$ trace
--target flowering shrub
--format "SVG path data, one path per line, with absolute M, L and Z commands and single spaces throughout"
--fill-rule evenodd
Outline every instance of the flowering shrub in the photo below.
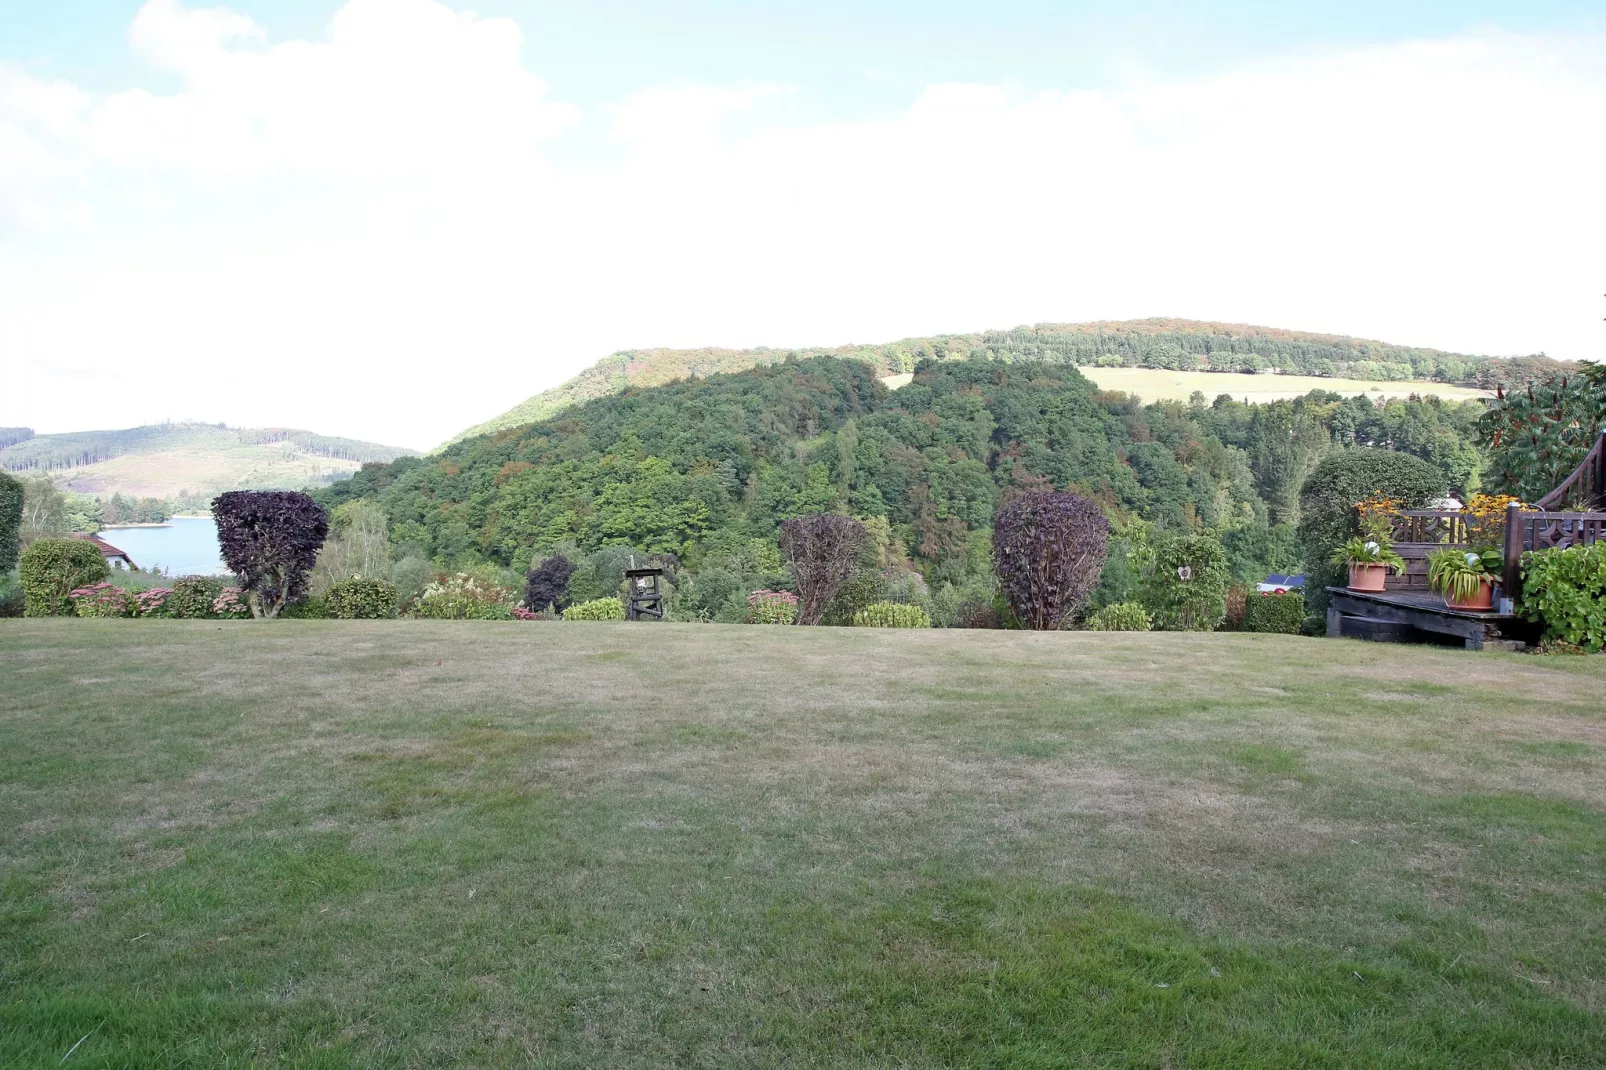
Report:
M 69 595 L 74 613 L 80 617 L 127 617 L 135 614 L 135 600 L 129 593 L 114 585 L 103 582 L 89 586 L 75 589 Z
M 1532 508 L 1512 495 L 1492 495 L 1474 493 L 1463 510 L 1466 521 L 1468 540 L 1474 547 L 1483 548 L 1503 547 L 1509 506 L 1515 505 L 1522 509 Z
M 211 605 L 213 615 L 224 618 L 235 619 L 250 615 L 251 611 L 243 590 L 238 587 L 225 587 Z
M 164 618 L 174 616 L 169 604 L 175 588 L 165 587 L 154 587 L 138 592 L 135 597 L 137 614 L 142 617 Z
M 522 621 L 539 621 L 556 619 L 554 615 L 546 610 L 533 612 L 521 606 L 514 606 L 510 611 L 513 618 Z
M 386 619 L 395 617 L 397 612 L 397 593 L 394 586 L 383 580 L 353 576 L 352 578 L 335 583 L 325 595 L 329 616 L 335 619 Z
M 462 572 L 448 577 L 444 577 L 428 585 L 420 596 L 414 609 L 414 616 L 430 619 L 454 619 L 503 620 L 510 619 L 515 596 L 513 592 L 487 580 Z
M 752 624 L 791 625 L 797 621 L 799 599 L 797 595 L 789 592 L 760 589 L 750 593 L 747 598 L 749 609 L 744 622 Z
M 215 616 L 213 605 L 222 593 L 225 585 L 219 578 L 208 576 L 185 576 L 174 582 L 171 593 L 162 605 L 166 615 L 186 619 L 205 619 Z
M 602 598 L 569 606 L 562 615 L 564 621 L 615 621 L 624 620 L 626 616 L 624 605 L 619 598 Z
M 871 605 L 856 613 L 852 624 L 857 627 L 902 628 L 929 628 L 933 625 L 930 615 L 923 609 L 916 605 L 888 602 L 880 602 Z
M 1086 623 L 1087 630 L 1100 631 L 1150 631 L 1152 622 L 1149 614 L 1141 604 L 1134 602 L 1122 602 L 1107 606 L 1092 615 Z

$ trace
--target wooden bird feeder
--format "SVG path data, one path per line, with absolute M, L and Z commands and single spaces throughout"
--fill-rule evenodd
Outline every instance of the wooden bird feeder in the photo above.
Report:
M 665 571 L 661 568 L 632 568 L 625 571 L 628 589 L 627 620 L 652 619 L 661 620 L 664 614 L 663 605 L 662 579 Z

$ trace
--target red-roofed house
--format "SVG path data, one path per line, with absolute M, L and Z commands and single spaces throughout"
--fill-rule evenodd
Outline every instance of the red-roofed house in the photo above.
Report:
M 110 568 L 135 570 L 137 567 L 130 557 L 122 550 L 93 535 L 81 534 L 77 536 L 93 544 L 101 552 Z

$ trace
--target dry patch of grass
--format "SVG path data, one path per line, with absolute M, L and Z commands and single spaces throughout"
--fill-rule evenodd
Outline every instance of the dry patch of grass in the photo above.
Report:
M 308 1065 L 611 1065 L 1584 1066 L 1605 1049 L 1606 880 L 1606 724 L 1600 663 L 1273 637 L 908 632 L 609 624 L 0 621 L 0 1063 L 53 1064 L 77 1037 L 106 1022 L 73 1056 L 92 1066 L 281 1058 Z

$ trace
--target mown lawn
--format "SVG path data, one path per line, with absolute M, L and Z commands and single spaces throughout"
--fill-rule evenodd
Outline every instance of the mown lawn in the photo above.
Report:
M 1606 662 L 1258 636 L 1023 634 L 568 623 L 0 621 L 0 1066 L 72 1066 L 405 1066 L 1592 1067 L 1606 1064 Z

